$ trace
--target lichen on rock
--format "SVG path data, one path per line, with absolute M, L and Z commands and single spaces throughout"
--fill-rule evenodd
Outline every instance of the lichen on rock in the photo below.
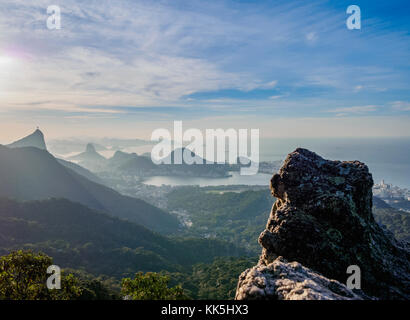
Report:
M 240 277 L 240 285 L 236 294 L 236 299 L 241 300 L 245 299 L 268 300 L 362 300 L 363 296 L 357 294 L 350 290 L 344 285 L 335 280 L 331 280 L 303 266 L 297 262 L 289 263 L 281 257 L 279 257 L 267 266 L 262 265 L 256 266 L 245 271 Z

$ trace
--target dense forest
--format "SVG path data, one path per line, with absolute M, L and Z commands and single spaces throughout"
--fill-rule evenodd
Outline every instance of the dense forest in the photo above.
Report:
M 84 300 L 115 300 L 119 299 L 136 300 L 169 300 L 192 299 L 234 299 L 236 285 L 238 277 L 241 272 L 255 263 L 255 259 L 245 258 L 216 258 L 212 264 L 198 264 L 193 266 L 190 272 L 172 273 L 164 271 L 160 273 L 150 272 L 136 272 L 133 276 L 120 279 L 92 275 L 82 270 L 66 268 L 62 270 L 61 281 L 61 290 L 49 290 L 46 285 L 49 275 L 46 271 L 48 267 L 54 264 L 53 259 L 43 253 L 36 253 L 30 250 L 17 250 L 0 257 L 0 300 Z
M 80 204 L 63 199 L 54 199 L 39 201 L 19 202 L 7 199 L 0 199 L 0 228 L 1 242 L 0 253 L 4 254 L 10 250 L 24 248 L 44 252 L 53 257 L 58 264 L 73 268 L 83 268 L 93 274 L 105 274 L 117 277 L 129 276 L 138 271 L 157 271 L 166 270 L 172 272 L 185 270 L 194 264 L 203 262 L 207 263 L 212 262 L 214 257 L 223 256 L 240 256 L 246 254 L 245 250 L 223 240 L 182 237 L 169 238 L 153 232 L 139 225 L 92 210 Z
M 240 258 L 228 257 L 220 257 L 222 258 L 217 258 L 211 263 L 207 264 L 203 263 L 194 265 L 191 273 L 164 273 L 170 277 L 170 283 L 175 285 L 179 284 L 192 299 L 234 299 L 239 275 L 245 270 L 253 266 L 257 262 L 257 258 L 250 258 L 244 257 Z
M 188 187 L 174 190 L 168 196 L 168 203 L 171 210 L 187 212 L 193 224 L 178 235 L 164 236 L 129 221 L 122 220 L 65 199 L 51 199 L 39 201 L 18 201 L 0 197 L 0 253 L 2 261 L 10 260 L 10 253 L 20 249 L 29 250 L 26 258 L 40 264 L 42 268 L 52 260 L 66 272 L 65 284 L 70 284 L 69 291 L 60 295 L 48 295 L 40 290 L 33 296 L 26 298 L 56 299 L 142 299 L 155 297 L 162 299 L 233 299 L 239 274 L 256 263 L 260 250 L 257 239 L 265 224 L 274 200 L 268 191 L 226 192 L 210 188 Z M 410 240 L 410 229 L 409 214 L 391 207 L 375 197 L 373 210 L 376 220 L 387 228 L 400 240 Z M 14 288 L 5 286 L 1 298 L 13 298 Z M 11 253 L 13 259 L 22 255 Z M 35 256 L 39 252 L 45 252 L 40 257 Z
M 387 228 L 387 230 L 391 231 L 398 240 L 402 240 L 410 242 L 410 213 L 408 212 L 396 209 L 387 204 L 382 200 L 375 197 L 373 203 L 373 211 L 376 221 Z
M 183 211 L 187 213 L 192 222 L 192 226 L 184 230 L 186 235 L 195 235 L 203 237 L 218 238 L 229 241 L 249 250 L 254 255 L 260 254 L 260 246 L 257 241 L 259 235 L 264 228 L 274 201 L 269 190 L 257 191 L 231 192 L 224 192 L 213 190 L 210 188 L 190 187 L 178 188 L 168 194 L 168 210 L 173 211 Z
M 168 206 L 169 210 L 182 210 L 186 212 L 192 221 L 192 227 L 185 230 L 186 234 L 195 234 L 224 239 L 241 245 L 249 250 L 256 255 L 260 253 L 260 247 L 257 241 L 259 234 L 264 228 L 274 200 L 271 195 L 269 190 L 237 192 L 221 192 L 212 188 L 188 187 L 183 187 L 173 191 L 168 194 Z M 383 225 L 394 234 L 397 239 L 410 241 L 410 213 L 392 207 L 379 198 L 373 197 L 373 213 L 377 222 Z
M 122 278 L 132 277 L 139 272 L 160 272 L 169 276 L 171 283 L 188 287 L 186 297 L 206 297 L 206 291 L 219 290 L 211 296 L 218 299 L 227 298 L 227 292 L 232 291 L 240 272 L 247 264 L 248 258 L 239 258 L 248 252 L 226 241 L 215 239 L 206 239 L 187 237 L 166 237 L 133 223 L 106 215 L 65 199 L 55 199 L 21 202 L 1 197 L 0 202 L 0 255 L 5 256 L 14 250 L 23 249 L 33 252 L 43 252 L 48 256 L 53 258 L 54 262 L 78 278 L 88 296 L 110 298 L 119 296 Z M 218 275 L 223 287 L 216 286 L 210 279 L 217 275 L 213 269 L 214 258 L 228 257 L 223 264 L 224 271 Z M 98 288 L 97 293 L 88 287 Z M 197 278 L 194 274 L 203 276 Z M 80 296 L 85 297 L 85 293 Z

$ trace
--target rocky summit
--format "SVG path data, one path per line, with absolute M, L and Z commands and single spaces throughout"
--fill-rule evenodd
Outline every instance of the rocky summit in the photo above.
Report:
M 326 160 L 313 152 L 300 148 L 289 154 L 280 170 L 271 178 L 271 192 L 276 199 L 265 229 L 258 238 L 263 250 L 257 266 L 247 270 L 239 277 L 236 299 L 402 299 L 410 299 L 410 245 L 396 240 L 392 234 L 377 224 L 372 213 L 372 192 L 373 180 L 366 165 L 358 161 L 336 161 Z M 351 291 L 344 285 L 349 277 L 347 270 L 352 265 L 360 267 L 361 290 Z
M 47 149 L 43 133 L 38 129 L 36 129 L 33 133 L 23 138 L 8 145 L 8 147 L 12 148 L 33 147 L 44 150 L 48 150 Z

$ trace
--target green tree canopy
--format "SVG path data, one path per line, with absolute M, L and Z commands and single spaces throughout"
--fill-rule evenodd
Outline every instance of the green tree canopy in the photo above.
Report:
M 81 296 L 82 290 L 78 283 L 77 279 L 71 274 L 61 276 L 61 289 L 55 289 L 51 290 L 46 287 L 46 282 L 50 274 L 47 274 L 47 268 L 54 263 L 51 258 L 42 253 L 36 254 L 30 251 L 24 251 L 20 250 L 12 252 L 8 255 L 0 257 L 0 299 L 15 300 L 63 300 L 76 299 Z
M 161 275 L 157 273 L 149 272 L 145 274 L 142 272 L 138 272 L 135 277 L 135 279 L 126 278 L 122 280 L 122 293 L 126 299 L 135 300 L 178 300 L 189 299 L 189 297 L 184 294 L 184 290 L 179 285 L 172 288 L 168 288 L 168 283 L 170 279 L 168 276 Z

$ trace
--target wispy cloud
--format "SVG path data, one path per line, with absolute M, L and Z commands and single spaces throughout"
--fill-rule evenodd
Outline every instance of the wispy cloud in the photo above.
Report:
M 361 85 L 357 85 L 356 87 L 355 85 L 354 92 L 358 92 L 362 90 L 363 88 L 363 86 Z
M 108 115 L 116 114 L 125 118 L 132 109 L 170 107 L 168 117 L 181 114 L 180 109 L 188 116 L 203 116 L 259 113 L 261 117 L 323 117 L 323 110 L 338 115 L 362 116 L 370 113 L 376 116 L 389 112 L 397 116 L 408 112 L 408 106 L 403 101 L 410 101 L 409 83 L 410 49 L 409 23 L 402 12 L 395 13 L 397 19 L 386 18 L 388 3 L 372 3 L 373 13 L 371 19 L 364 15 L 361 31 L 347 30 L 345 7 L 330 1 L 215 1 L 163 1 L 155 2 L 132 0 L 112 1 L 104 0 L 96 1 L 57 0 L 53 3 L 61 6 L 62 30 L 47 30 L 46 25 L 48 0 L 3 0 L 0 12 L 0 111 L 21 116 L 21 110 L 66 112 L 68 117 L 82 118 L 76 113 Z M 402 101 L 384 109 L 377 105 L 389 105 L 390 101 Z
M 311 41 L 316 41 L 318 37 L 316 32 L 310 32 L 306 34 L 306 40 Z
M 393 110 L 400 111 L 410 111 L 410 102 L 406 101 L 396 101 L 392 103 L 391 102 L 392 108 Z
M 352 115 L 356 114 L 358 115 L 365 114 L 377 111 L 379 107 L 374 105 L 369 105 L 365 106 L 356 106 L 350 107 L 336 108 L 327 110 L 327 112 L 334 113 L 336 113 L 338 117 L 339 116 Z

